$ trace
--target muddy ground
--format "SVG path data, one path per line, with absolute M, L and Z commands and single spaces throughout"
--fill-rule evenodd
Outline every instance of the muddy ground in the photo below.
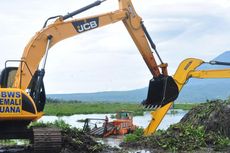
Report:
M 95 141 L 94 138 L 88 135 L 81 131 L 75 130 L 73 131 L 67 131 L 69 132 L 63 131 L 62 133 L 63 139 L 62 148 L 60 152 L 61 153 L 114 153 L 112 152 L 117 153 L 119 152 L 119 149 L 117 148 L 113 148 L 102 144 Z M 2 152 L 7 153 L 33 153 L 33 147 L 32 145 L 28 145 L 26 146 L 4 146 L 0 147 L 0 153 Z

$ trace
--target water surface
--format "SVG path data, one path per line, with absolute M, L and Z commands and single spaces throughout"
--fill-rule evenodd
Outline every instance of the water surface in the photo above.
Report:
M 44 116 L 38 121 L 41 121 L 45 123 L 48 122 L 54 122 L 54 121 L 59 119 L 63 120 L 67 123 L 71 125 L 72 127 L 83 128 L 84 123 L 83 122 L 79 122 L 79 120 L 83 120 L 87 118 L 92 118 L 105 119 L 105 116 L 108 116 L 109 120 L 115 120 L 110 117 L 116 115 L 114 114 L 74 114 L 76 115 L 68 116 L 63 116 L 59 117 L 55 116 Z M 158 128 L 159 129 L 166 129 L 172 124 L 179 122 L 181 118 L 185 115 L 187 111 L 180 110 L 176 110 L 177 113 L 174 114 L 169 111 L 166 115 Z M 147 127 L 149 123 L 151 120 L 151 116 L 150 112 L 145 112 L 143 116 L 134 116 L 133 120 L 134 124 L 140 127 L 144 127 L 143 128 Z M 103 121 L 92 121 L 92 123 L 102 124 Z
M 115 120 L 111 118 L 112 115 L 114 116 L 115 114 L 75 114 L 77 115 L 67 116 L 58 117 L 56 116 L 44 116 L 38 121 L 41 121 L 45 123 L 48 122 L 53 122 L 58 119 L 62 119 L 63 120 L 67 123 L 71 125 L 72 127 L 83 128 L 84 124 L 84 122 L 79 122 L 79 120 L 83 120 L 87 118 L 92 118 L 105 119 L 105 116 L 108 116 L 109 120 Z M 167 129 L 171 124 L 178 123 L 183 116 L 187 113 L 187 111 L 181 110 L 176 110 L 176 113 L 168 112 L 162 121 L 158 129 Z M 144 128 L 148 126 L 148 125 L 151 120 L 151 116 L 150 112 L 145 112 L 143 116 L 135 116 L 133 119 L 134 124 L 140 127 Z M 99 141 L 103 143 L 107 144 L 111 146 L 115 146 L 117 147 L 123 140 L 123 136 L 110 136 L 112 137 L 105 138 L 102 140 L 100 139 Z M 102 125 L 103 121 L 92 121 L 90 126 L 94 126 L 95 124 L 95 122 L 98 126 Z

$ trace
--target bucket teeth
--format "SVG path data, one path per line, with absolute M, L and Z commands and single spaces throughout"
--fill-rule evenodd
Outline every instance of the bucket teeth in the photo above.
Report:
M 149 83 L 149 87 L 147 97 L 147 99 L 142 102 L 142 105 L 146 106 L 146 108 L 152 108 L 156 109 L 162 107 L 167 104 L 177 99 L 178 95 L 179 95 L 179 91 L 174 79 L 170 76 L 161 76 L 161 77 L 153 79 L 151 79 Z

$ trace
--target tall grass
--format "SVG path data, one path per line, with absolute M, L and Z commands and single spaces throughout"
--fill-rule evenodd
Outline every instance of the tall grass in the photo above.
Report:
M 67 116 L 75 114 L 91 114 L 93 113 L 98 114 L 111 113 L 115 113 L 118 111 L 124 110 L 131 111 L 137 116 L 138 115 L 142 115 L 146 111 L 150 111 L 152 110 L 147 110 L 141 105 L 137 103 L 129 103 L 125 102 L 123 103 L 119 102 L 119 103 L 99 102 L 90 102 L 70 101 L 62 101 L 58 100 L 48 99 L 48 101 L 45 107 L 44 111 L 46 115 L 52 115 L 61 116 L 65 115 Z M 195 105 L 193 104 L 176 104 L 173 108 L 180 109 L 190 109 Z
M 134 113 L 134 115 L 143 115 L 144 110 L 143 107 L 137 104 L 127 103 L 104 103 L 100 102 L 96 103 L 92 103 L 74 102 L 68 102 L 50 103 L 48 102 L 45 107 L 45 109 L 44 111 L 46 115 L 57 115 L 57 116 L 79 114 L 91 114 L 93 113 L 98 114 L 111 113 L 115 113 L 122 110 L 133 111 Z

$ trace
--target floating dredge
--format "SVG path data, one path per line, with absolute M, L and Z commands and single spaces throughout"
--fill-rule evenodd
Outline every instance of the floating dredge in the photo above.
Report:
M 85 123 L 83 129 L 83 130 L 87 132 L 91 135 L 98 137 L 107 137 L 111 135 L 122 135 L 126 134 L 131 133 L 137 128 L 137 126 L 133 124 L 133 113 L 128 111 L 121 111 L 116 113 L 116 119 L 110 122 L 109 123 L 108 118 L 106 115 L 105 119 L 89 118 L 85 119 Z M 98 127 L 96 123 L 95 123 L 93 128 L 90 128 L 89 124 L 91 123 L 89 122 L 94 120 L 100 120 L 104 121 L 104 122 L 101 127 Z

